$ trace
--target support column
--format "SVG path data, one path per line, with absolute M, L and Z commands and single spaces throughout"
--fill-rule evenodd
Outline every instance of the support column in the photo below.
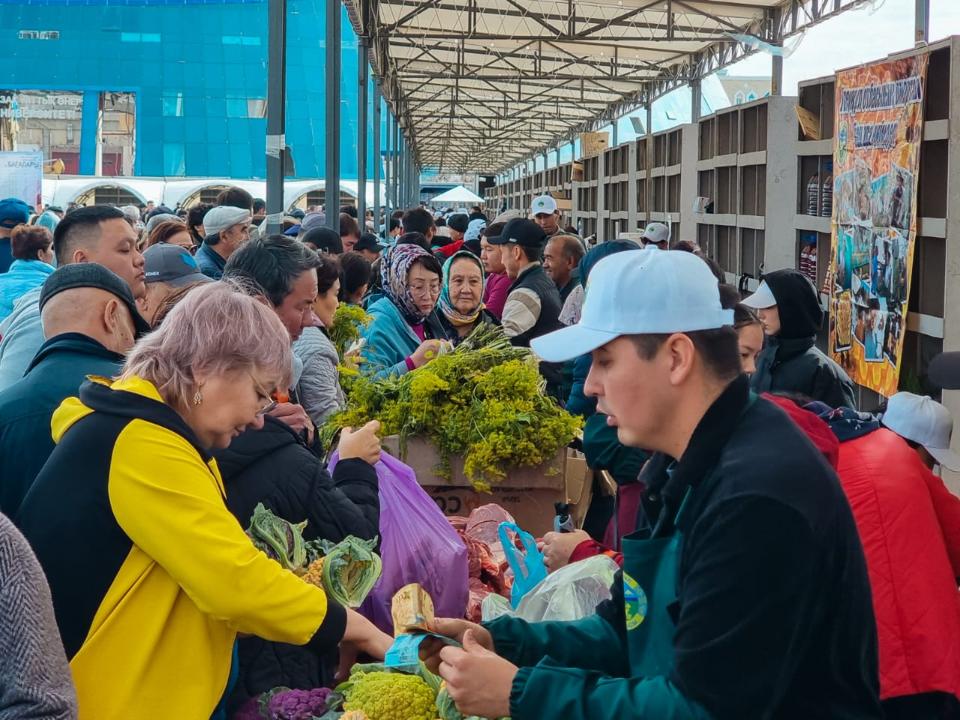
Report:
M 368 102 L 368 48 L 366 39 L 362 37 L 358 39 L 358 106 L 357 173 L 358 190 L 357 205 L 359 224 L 361 233 L 366 231 L 365 219 L 366 209 L 367 140 Z
M 783 56 L 775 54 L 771 57 L 772 66 L 771 71 L 771 96 L 781 96 L 783 91 Z
M 340 113 L 341 35 L 340 20 L 341 4 L 340 0 L 326 0 L 325 54 L 326 76 L 325 120 L 326 125 L 325 188 L 325 203 L 326 225 L 339 232 L 340 174 L 340 141 L 341 119 Z
M 99 150 L 98 145 L 100 137 L 99 131 L 100 123 L 100 90 L 87 90 L 83 92 L 81 126 L 79 171 L 81 175 L 95 175 Z
M 407 202 L 407 173 L 406 142 L 405 137 L 401 131 L 399 136 L 398 145 L 398 191 L 399 209 L 407 210 Z
M 930 2 L 930 0 L 915 0 L 915 45 L 926 45 L 929 41 Z
M 702 95 L 702 87 L 700 78 L 690 81 L 691 95 L 691 122 L 698 122 L 701 117 Z
M 618 123 L 616 119 L 613 119 L 611 123 L 611 143 L 610 147 L 616 147 L 619 143 Z
M 380 193 L 381 183 L 381 134 L 382 130 L 381 119 L 381 107 L 382 103 L 378 84 L 374 83 L 373 108 L 373 201 L 375 234 L 380 235 L 381 211 Z M 385 232 L 389 229 L 388 223 Z
M 268 81 L 266 154 L 267 185 L 266 192 L 266 209 L 267 217 L 265 231 L 268 236 L 282 232 L 281 218 L 285 209 L 284 204 L 285 114 L 286 44 L 286 0 L 270 0 L 268 8 Z

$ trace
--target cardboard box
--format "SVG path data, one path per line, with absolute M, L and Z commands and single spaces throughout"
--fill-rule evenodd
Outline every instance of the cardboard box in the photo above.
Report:
M 609 133 L 603 132 L 585 132 L 580 134 L 581 150 L 581 158 L 590 158 L 601 154 L 609 147 Z
M 498 504 L 514 517 L 519 526 L 538 537 L 553 529 L 556 502 L 565 502 L 572 505 L 571 513 L 577 527 L 581 527 L 592 497 L 593 475 L 581 453 L 565 449 L 559 452 L 552 460 L 537 467 L 516 468 L 510 471 L 505 479 L 493 486 L 491 494 L 475 491 L 463 474 L 461 459 L 451 458 L 451 480 L 436 476 L 435 468 L 439 463 L 439 455 L 431 444 L 421 438 L 411 438 L 407 444 L 405 456 L 399 453 L 399 437 L 391 436 L 384 439 L 383 444 L 385 450 L 400 459 L 414 470 L 419 483 L 447 516 L 467 516 L 475 508 L 490 503 Z

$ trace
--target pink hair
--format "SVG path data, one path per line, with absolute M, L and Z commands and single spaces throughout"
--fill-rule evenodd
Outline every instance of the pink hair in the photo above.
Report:
M 139 376 L 155 384 L 167 403 L 179 409 L 187 408 L 196 390 L 194 372 L 199 370 L 213 374 L 248 370 L 264 376 L 277 387 L 284 388 L 289 384 L 292 370 L 292 353 L 289 334 L 275 312 L 258 298 L 250 296 L 240 284 L 228 280 L 198 285 L 193 289 L 170 311 L 159 328 L 139 340 L 127 357 L 121 377 Z

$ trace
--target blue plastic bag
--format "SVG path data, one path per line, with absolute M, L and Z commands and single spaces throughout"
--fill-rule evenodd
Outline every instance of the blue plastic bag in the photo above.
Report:
M 380 554 L 382 561 L 382 575 L 359 611 L 387 633 L 393 634 L 391 603 L 394 595 L 402 586 L 417 582 L 432 598 L 437 617 L 462 618 L 465 614 L 468 597 L 468 559 L 465 545 L 432 498 L 420 486 L 412 469 L 384 451 L 376 468 L 379 484 L 380 516 Z M 329 461 L 331 474 L 340 456 L 336 452 Z
M 508 563 L 514 574 L 514 580 L 511 591 L 511 607 L 516 609 L 523 597 L 547 577 L 548 573 L 542 552 L 538 548 L 534 537 L 513 523 L 503 522 L 498 526 L 498 534 Z M 516 533 L 524 547 L 522 556 L 508 535 L 509 530 Z

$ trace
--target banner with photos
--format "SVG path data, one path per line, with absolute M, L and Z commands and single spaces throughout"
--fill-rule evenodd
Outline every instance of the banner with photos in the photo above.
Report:
M 837 73 L 831 272 L 829 353 L 841 364 L 855 382 L 889 397 L 898 390 L 917 225 L 917 191 L 923 122 L 923 104 L 928 56 L 923 55 L 859 67 Z

